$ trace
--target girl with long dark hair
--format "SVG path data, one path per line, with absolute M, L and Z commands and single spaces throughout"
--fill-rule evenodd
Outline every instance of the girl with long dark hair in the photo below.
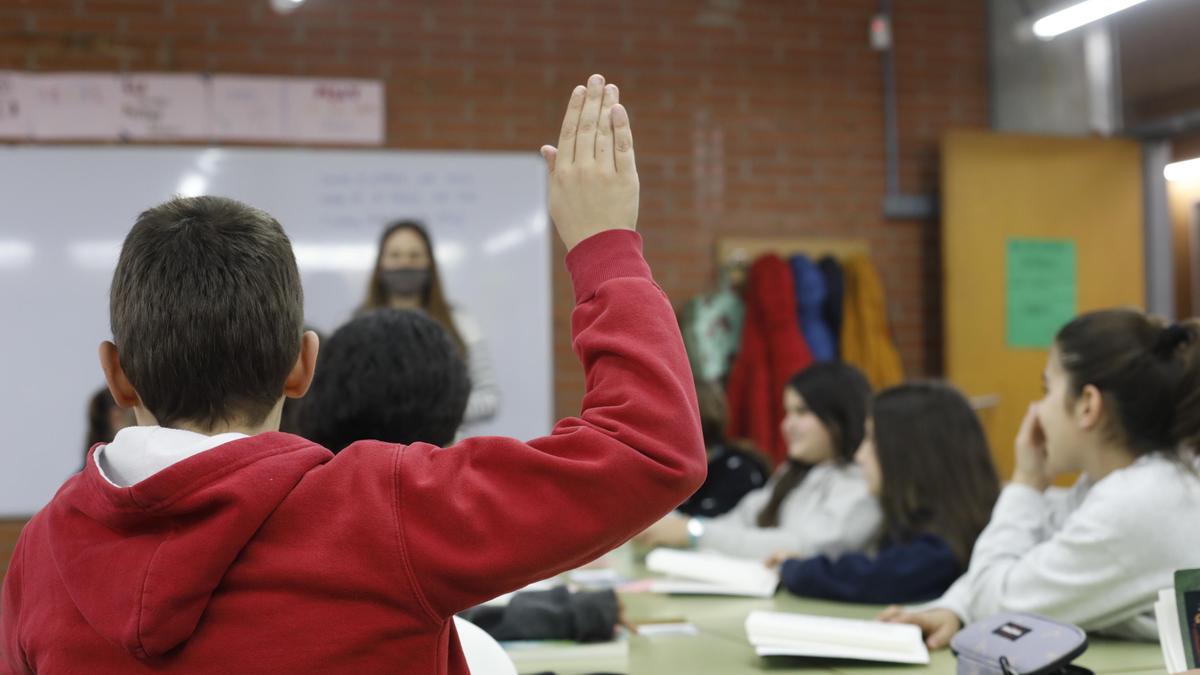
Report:
M 767 486 L 746 495 L 731 512 L 715 519 L 689 518 L 671 513 L 636 538 L 644 546 L 693 546 L 715 550 L 731 555 L 762 560 L 780 550 L 794 551 L 803 556 L 833 555 L 866 549 L 876 538 L 881 521 L 881 511 L 853 457 L 862 440 L 870 388 L 861 371 L 843 363 L 818 363 L 791 377 L 783 393 L 784 418 L 781 427 L 788 449 L 788 460 L 775 472 Z
M 940 596 L 966 569 L 976 539 L 987 523 L 1000 488 L 982 426 L 967 400 L 956 390 L 942 383 L 911 383 L 887 389 L 874 397 L 865 437 L 855 456 L 872 493 L 880 499 L 885 523 L 877 554 L 852 553 L 836 558 L 821 556 L 805 558 L 783 551 L 767 561 L 771 567 L 781 562 L 781 578 L 786 588 L 799 595 L 845 601 L 882 604 L 929 600 Z

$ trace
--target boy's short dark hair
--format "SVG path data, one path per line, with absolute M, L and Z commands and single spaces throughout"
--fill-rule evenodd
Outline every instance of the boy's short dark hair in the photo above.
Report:
M 425 442 L 441 446 L 451 442 L 462 420 L 470 390 L 469 374 L 457 348 L 443 326 L 422 311 L 382 309 L 363 314 L 337 330 L 321 351 L 321 361 L 310 390 L 302 402 L 299 419 L 301 435 L 335 452 L 363 438 L 406 444 Z
M 164 427 L 187 422 L 211 428 L 221 422 L 262 423 L 283 394 L 284 384 L 299 355 L 303 322 L 303 292 L 291 245 L 279 222 L 265 212 L 224 197 L 176 198 L 140 214 L 123 245 L 110 291 L 110 321 L 122 368 L 146 407 Z

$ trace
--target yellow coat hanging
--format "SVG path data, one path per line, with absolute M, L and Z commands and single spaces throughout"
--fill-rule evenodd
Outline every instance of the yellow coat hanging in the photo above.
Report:
M 843 319 L 840 338 L 842 359 L 862 370 L 875 390 L 898 384 L 903 380 L 903 368 L 897 351 L 892 341 L 887 321 L 887 307 L 882 285 L 877 271 L 866 255 L 854 255 L 843 261 L 844 288 Z

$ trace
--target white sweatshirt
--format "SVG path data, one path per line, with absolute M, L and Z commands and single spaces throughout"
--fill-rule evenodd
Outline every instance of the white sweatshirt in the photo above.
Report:
M 1084 476 L 1070 489 L 1052 488 L 1043 493 L 1022 485 L 1009 485 L 1002 491 L 989 524 L 976 543 L 968 571 L 940 599 L 926 606 L 952 609 L 966 624 L 1005 611 L 1037 613 L 1077 625 L 1086 630 L 1129 639 L 1158 640 L 1153 608 L 1159 590 L 1172 587 L 1174 570 L 1200 567 L 1200 545 L 1194 535 L 1200 531 L 1200 478 L 1179 464 L 1159 455 L 1147 456 L 1093 484 Z
M 492 418 L 497 414 L 500 404 L 500 389 L 495 376 L 489 351 L 482 330 L 474 320 L 463 312 L 455 310 L 453 314 L 453 321 L 467 351 L 467 363 L 471 385 L 471 391 L 467 402 L 462 424 L 464 428 Z
M 767 485 L 746 495 L 731 512 L 706 522 L 697 547 L 716 550 L 731 555 L 761 560 L 778 551 L 791 551 L 806 557 L 864 551 L 874 543 L 882 523 L 882 514 L 877 501 L 871 494 L 859 468 L 851 463 L 842 467 L 829 462 L 813 467 L 802 482 L 782 501 L 778 528 L 763 528 L 756 525 L 758 514 L 769 499 L 775 484 L 782 472 L 778 472 Z

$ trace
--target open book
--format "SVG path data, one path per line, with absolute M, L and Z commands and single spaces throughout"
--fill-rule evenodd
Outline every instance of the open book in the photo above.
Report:
M 779 584 L 779 577 L 777 572 L 766 567 L 760 561 L 735 558 L 712 552 L 685 551 L 659 548 L 650 552 L 646 559 L 646 566 L 651 571 L 667 575 L 668 579 L 655 579 L 649 587 L 652 592 L 679 594 L 748 596 L 746 597 L 772 597 Z
M 907 664 L 929 664 L 930 658 L 919 627 L 913 625 L 833 618 L 789 613 L 754 611 L 748 617 L 745 625 L 749 640 L 760 656 L 793 656 L 846 659 Z

